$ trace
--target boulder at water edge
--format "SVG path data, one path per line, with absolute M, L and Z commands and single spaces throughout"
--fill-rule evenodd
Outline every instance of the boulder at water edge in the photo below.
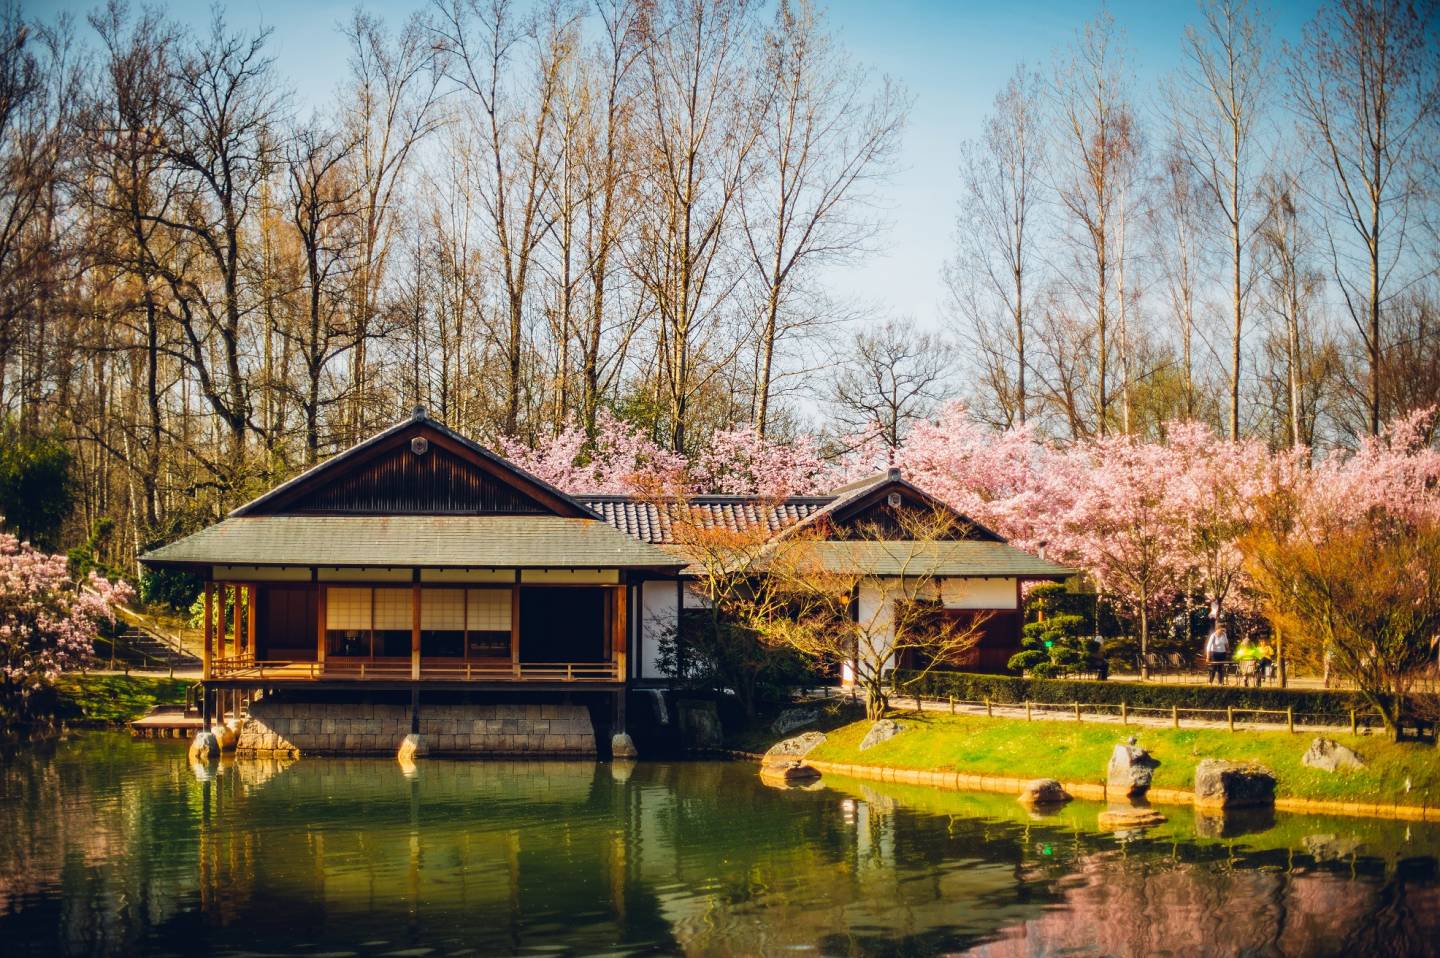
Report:
M 1276 784 L 1273 772 L 1264 766 L 1254 763 L 1240 763 L 1211 759 L 1200 761 L 1195 770 L 1194 804 L 1201 807 L 1226 808 L 1273 805 Z
M 771 728 L 772 732 L 777 735 L 786 735 L 798 729 L 814 724 L 819 718 L 819 711 L 812 708 L 791 708 L 782 711 L 772 723 Z
M 791 760 L 776 763 L 762 764 L 759 777 L 764 784 L 775 787 L 785 787 L 808 784 L 819 779 L 820 775 L 818 770 L 797 760 Z
M 1149 807 L 1129 806 L 1112 806 L 1099 813 L 1097 822 L 1100 829 L 1124 832 L 1137 831 L 1163 824 L 1167 819 L 1163 814 Z
M 904 726 L 899 722 L 889 719 L 881 719 L 874 722 L 858 746 L 859 750 L 863 751 L 893 738 L 903 730 Z
M 1154 770 L 1161 763 L 1144 749 L 1135 744 L 1136 739 L 1132 736 L 1128 742 L 1116 745 L 1107 766 L 1107 791 L 1131 797 L 1142 797 L 1150 786 Z
M 814 749 L 826 741 L 826 735 L 818 731 L 810 731 L 781 741 L 772 746 L 763 756 L 762 761 L 767 764 L 775 764 L 787 761 L 801 759 Z
M 415 758 L 425 755 L 427 750 L 423 737 L 418 734 L 410 733 L 405 736 L 397 752 L 397 759 L 403 764 L 412 763 Z
M 632 760 L 638 758 L 638 751 L 631 737 L 627 733 L 622 732 L 613 734 L 611 742 L 611 754 L 613 760 Z
M 1019 802 L 1029 805 L 1057 805 L 1071 801 L 1071 797 L 1058 780 L 1052 779 L 1036 779 L 1027 783 L 1018 797 Z
M 1302 757 L 1302 765 L 1330 772 L 1347 771 L 1363 768 L 1365 763 L 1359 754 L 1349 748 L 1329 739 L 1317 736 Z
M 189 748 L 189 756 L 192 760 L 203 761 L 219 757 L 221 749 L 217 736 L 212 732 L 198 731 Z

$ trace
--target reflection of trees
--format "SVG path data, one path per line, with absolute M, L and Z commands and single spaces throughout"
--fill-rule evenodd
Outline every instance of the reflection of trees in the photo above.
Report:
M 0 941 L 7 939 L 6 918 L 26 908 L 26 920 L 52 936 L 42 954 L 133 952 L 147 926 L 181 913 L 197 890 L 195 867 L 195 826 L 200 814 L 196 785 L 173 745 L 106 736 L 35 747 L 0 758 Z M 28 913 L 38 901 L 47 914 L 41 920 Z M 60 899 L 49 897 L 57 887 L 67 891 Z
M 176 746 L 96 736 L 0 764 L 0 941 L 34 943 L 37 953 L 141 951 L 159 941 L 191 949 L 292 950 L 296 943 L 467 946 L 482 952 L 510 952 L 559 943 L 583 952 L 655 949 L 664 952 L 773 954 L 804 946 L 828 953 L 883 954 L 965 951 L 1001 956 L 1039 951 L 1210 953 L 1218 949 L 1299 955 L 1338 951 L 1426 953 L 1440 933 L 1434 857 L 1400 858 L 1432 847 L 1437 836 L 1421 831 L 1409 842 L 1403 823 L 1374 826 L 1288 818 L 1264 833 L 1214 838 L 1176 809 L 1169 832 L 1126 845 L 1092 831 L 1094 810 L 1078 803 L 1050 817 L 1031 817 L 1010 798 L 835 781 L 815 792 L 759 788 L 752 767 L 737 763 L 639 764 L 626 777 L 596 763 L 420 761 L 410 772 L 387 760 L 244 761 L 196 776 Z

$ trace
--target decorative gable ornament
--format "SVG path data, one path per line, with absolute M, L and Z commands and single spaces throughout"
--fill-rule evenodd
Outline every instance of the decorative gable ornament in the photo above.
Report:
M 413 454 L 419 456 L 423 455 L 429 450 L 429 439 L 418 436 L 411 439 L 410 444 L 410 448 Z

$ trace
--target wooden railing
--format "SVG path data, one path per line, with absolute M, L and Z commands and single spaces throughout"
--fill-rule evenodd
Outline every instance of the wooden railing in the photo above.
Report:
M 303 680 L 334 679 L 361 681 L 409 680 L 413 674 L 410 662 L 361 660 L 349 661 L 332 659 L 323 664 L 303 661 L 256 660 L 250 655 L 213 660 L 211 664 L 211 678 L 239 677 L 278 680 Z M 619 664 L 615 662 L 585 663 L 526 663 L 504 664 L 458 662 L 452 663 L 432 662 L 421 663 L 420 678 L 426 680 L 493 682 L 511 681 L 520 682 L 619 681 L 622 677 Z

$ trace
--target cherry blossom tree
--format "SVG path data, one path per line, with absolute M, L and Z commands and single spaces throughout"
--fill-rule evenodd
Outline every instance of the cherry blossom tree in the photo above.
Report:
M 582 426 L 574 425 L 532 447 L 513 439 L 505 438 L 500 441 L 500 454 L 537 477 L 567 492 L 619 494 L 632 493 L 658 485 L 673 485 L 683 477 L 687 464 L 683 457 L 659 446 L 638 428 L 606 411 L 598 413 L 594 439 L 589 441 Z
M 1031 427 L 1017 427 L 998 432 L 976 421 L 962 403 L 947 405 L 937 418 L 914 426 L 895 456 L 904 476 L 964 514 L 992 528 L 1024 548 L 1040 548 L 1054 531 L 1054 516 L 1071 501 L 1066 486 L 1055 481 L 1056 452 L 1040 441 Z
M 811 437 L 802 437 L 793 442 L 781 442 L 765 437 L 754 426 L 747 425 L 715 432 L 695 457 L 689 470 L 690 484 L 697 492 L 718 494 L 751 495 L 772 499 L 793 495 L 818 494 L 841 483 L 839 470 L 826 463 L 820 456 Z
M 115 606 L 131 599 L 134 592 L 123 582 L 113 583 L 91 571 L 84 583 L 89 588 L 78 588 L 69 575 L 66 555 L 46 553 L 8 533 L 0 532 L 0 729 L 11 728 L 32 718 L 32 705 L 37 695 L 51 687 L 62 671 L 80 667 L 89 660 L 101 621 L 113 623 Z
M 1097 586 L 1136 616 L 1142 677 L 1147 679 L 1150 621 L 1183 590 L 1189 558 L 1186 515 L 1169 488 L 1186 473 L 1180 452 L 1162 444 L 1141 442 L 1125 436 L 1100 437 L 1052 460 L 1054 478 L 1075 491 L 1068 508 L 1057 515 L 1049 545 L 1057 558 L 1085 570 Z

